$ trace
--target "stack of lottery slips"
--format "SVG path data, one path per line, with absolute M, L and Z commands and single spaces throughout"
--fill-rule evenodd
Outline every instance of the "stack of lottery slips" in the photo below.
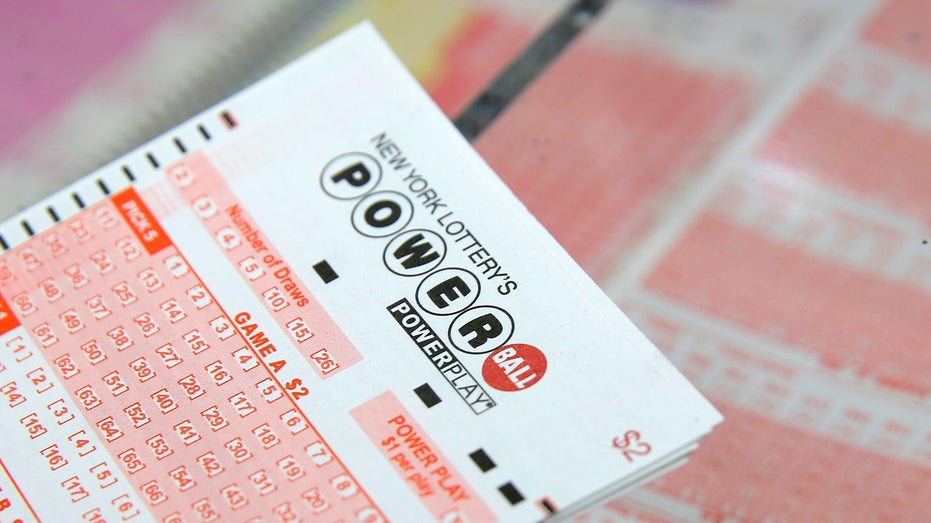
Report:
M 462 138 L 368 24 L 361 24 L 260 82 L 0 224 L 0 517 L 4 521 L 214 521 L 475 522 L 559 520 L 679 465 L 722 418 L 577 266 Z

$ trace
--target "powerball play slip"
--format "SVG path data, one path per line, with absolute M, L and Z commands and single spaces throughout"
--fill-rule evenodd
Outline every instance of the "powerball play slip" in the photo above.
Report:
M 479 522 L 556 520 L 680 464 L 721 417 L 603 294 L 520 204 L 438 110 L 368 24 L 361 24 L 256 85 L 0 224 L 0 521 L 310 522 Z

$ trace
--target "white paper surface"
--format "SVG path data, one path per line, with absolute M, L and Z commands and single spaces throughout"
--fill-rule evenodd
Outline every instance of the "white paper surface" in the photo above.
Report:
M 76 183 L 0 226 L 7 249 L 0 257 L 0 322 L 2 417 L 0 494 L 11 501 L 6 509 L 25 521 L 100 518 L 166 521 L 336 521 L 535 521 L 665 460 L 708 432 L 721 418 L 565 254 L 464 141 L 368 25 L 362 24 L 245 91 Z

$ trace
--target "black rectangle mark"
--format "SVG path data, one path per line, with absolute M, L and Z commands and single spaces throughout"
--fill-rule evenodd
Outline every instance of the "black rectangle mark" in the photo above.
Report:
M 72 194 L 72 198 L 79 207 L 79 208 L 84 209 L 86 206 L 84 202 L 77 192 L 73 192 Z
M 148 152 L 147 151 L 146 156 L 150 163 L 154 168 L 159 168 L 160 164 L 159 163 L 155 157 L 152 152 Z
M 122 171 L 128 180 L 131 182 L 135 181 L 135 177 L 128 166 L 124 165 L 122 167 Z
M 498 488 L 499 492 L 513 505 L 515 505 L 523 501 L 525 498 L 511 482 L 508 482 Z
M 187 151 L 186 147 L 184 145 L 178 137 L 174 137 L 173 141 L 175 145 L 181 153 L 186 153 Z
M 338 274 L 335 271 L 326 260 L 322 260 L 312 266 L 313 268 L 324 283 L 327 284 L 333 281 L 338 278 Z
M 197 128 L 205 140 L 211 140 L 211 136 L 206 128 L 203 124 L 198 124 Z
M 541 498 L 538 503 L 542 507 L 544 511 L 551 515 L 557 513 L 558 511 L 551 501 L 547 498 Z
M 20 224 L 30 237 L 34 236 L 34 231 L 30 224 L 25 220 L 21 220 Z
M 53 207 L 49 206 L 46 209 L 48 214 L 49 214 L 56 223 L 60 222 L 60 218 L 56 211 L 55 211 Z
M 470 454 L 469 456 L 482 472 L 488 472 L 496 467 L 495 463 L 481 447 Z
M 428 383 L 425 383 L 413 389 L 414 392 L 425 405 L 427 408 L 431 408 L 442 401 L 440 397 L 436 393 Z
M 5 239 L 1 234 L 0 236 L 0 247 L 1 247 L 5 250 L 9 249 L 9 245 Z
M 110 190 L 109 188 L 103 180 L 104 179 L 97 179 L 97 184 L 101 190 L 104 194 L 104 195 L 108 195 L 110 194 Z
M 238 124 L 229 111 L 224 110 L 220 114 L 222 118 L 230 129 L 235 128 Z

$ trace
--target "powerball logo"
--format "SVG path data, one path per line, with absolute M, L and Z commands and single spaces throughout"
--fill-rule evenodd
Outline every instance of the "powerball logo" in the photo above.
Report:
M 495 405 L 482 383 L 505 393 L 526 390 L 540 381 L 546 372 L 547 362 L 544 352 L 532 344 L 510 342 L 516 326 L 514 318 L 505 308 L 481 302 L 489 293 L 496 302 L 518 290 L 519 282 L 468 225 L 410 160 L 403 155 L 399 146 L 383 132 L 370 139 L 375 152 L 385 163 L 385 170 L 375 156 L 362 152 L 349 152 L 333 158 L 320 171 L 320 184 L 324 193 L 333 198 L 353 204 L 350 219 L 353 229 L 363 237 L 383 240 L 382 260 L 386 269 L 395 275 L 420 280 L 412 299 L 403 298 L 387 306 L 388 311 L 437 369 L 477 413 Z M 481 381 L 477 380 L 461 361 L 482 355 Z M 450 249 L 461 250 L 462 266 L 456 266 L 446 259 Z M 449 324 L 440 337 L 424 316 Z M 422 215 L 417 227 L 410 226 L 415 215 Z M 385 190 L 378 185 L 395 185 L 399 190 Z M 381 184 L 390 175 L 392 181 Z

